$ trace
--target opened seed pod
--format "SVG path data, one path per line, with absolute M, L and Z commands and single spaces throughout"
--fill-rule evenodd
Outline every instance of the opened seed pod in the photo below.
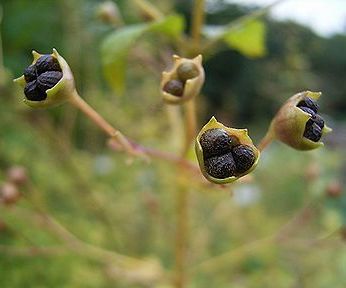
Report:
M 63 57 L 62 58 L 54 48 L 52 54 L 40 54 L 35 51 L 32 52 L 34 60 L 31 65 L 24 70 L 24 75 L 14 80 L 14 81 L 24 88 L 25 97 L 23 101 L 28 105 L 34 108 L 44 108 L 58 105 L 68 100 L 75 92 L 75 84 L 73 75 L 69 66 Z
M 271 123 L 270 132 L 272 133 L 273 137 L 279 140 L 297 150 L 310 150 L 318 148 L 324 145 L 321 139 L 323 135 L 332 131 L 325 123 L 322 117 L 318 113 L 319 108 L 317 101 L 322 94 L 319 92 L 304 91 L 295 95 L 288 99 L 278 112 Z
M 221 184 L 230 183 L 247 174 L 254 170 L 259 160 L 260 153 L 253 143 L 251 139 L 248 135 L 247 129 L 237 129 L 227 127 L 212 117 L 208 123 L 203 127 L 197 136 L 195 143 L 195 150 L 201 171 L 205 178 L 214 183 Z
M 170 104 L 178 104 L 183 103 L 191 99 L 200 93 L 200 91 L 204 82 L 205 76 L 204 70 L 202 64 L 202 56 L 200 55 L 192 59 L 183 58 L 176 55 L 173 56 L 174 61 L 173 68 L 169 71 L 165 71 L 162 73 L 161 88 L 161 92 L 163 96 L 164 101 Z

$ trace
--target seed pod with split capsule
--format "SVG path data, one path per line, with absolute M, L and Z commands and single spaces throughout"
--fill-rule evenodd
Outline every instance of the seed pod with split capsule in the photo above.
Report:
M 310 150 L 318 148 L 324 145 L 320 140 L 323 135 L 332 131 L 324 122 L 323 118 L 318 113 L 319 106 L 318 106 L 317 101 L 322 94 L 319 92 L 304 91 L 293 96 L 286 101 L 272 121 L 269 132 L 275 138 L 297 150 Z
M 75 87 L 74 78 L 70 68 L 65 59 L 54 49 L 52 54 L 40 54 L 35 51 L 32 52 L 34 60 L 31 65 L 24 70 L 24 75 L 14 80 L 14 81 L 24 88 L 24 93 L 25 95 L 24 102 L 28 105 L 34 108 L 43 108 L 55 106 L 63 103 L 70 99 L 75 92 Z
M 254 145 L 251 139 L 248 135 L 247 129 L 237 129 L 227 127 L 212 117 L 208 123 L 204 126 L 196 137 L 195 146 L 195 150 L 201 171 L 205 178 L 214 183 L 221 184 L 230 183 L 247 174 L 254 170 L 258 162 L 260 154 L 259 150 Z
M 200 91 L 204 82 L 205 76 L 204 70 L 202 64 L 202 56 L 200 55 L 192 59 L 183 58 L 176 55 L 173 56 L 174 61 L 173 68 L 169 71 L 165 71 L 162 73 L 161 86 L 161 91 L 163 98 L 166 103 L 173 104 L 178 104 L 183 103 L 191 99 L 200 93 Z

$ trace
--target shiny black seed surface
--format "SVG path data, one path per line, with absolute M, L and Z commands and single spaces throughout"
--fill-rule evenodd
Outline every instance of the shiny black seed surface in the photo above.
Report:
M 180 80 L 181 80 L 184 82 L 189 79 L 191 79 L 196 77 L 200 74 L 199 73 L 197 66 L 193 63 L 191 62 L 188 62 L 180 64 L 177 69 L 177 74 Z
M 26 99 L 33 101 L 41 101 L 47 98 L 47 97 L 46 93 L 40 90 L 37 86 L 37 81 L 34 81 L 27 83 L 24 89 L 24 93 L 26 97 Z
M 170 80 L 164 85 L 163 90 L 168 93 L 179 97 L 183 95 L 184 89 L 184 83 L 179 80 Z
M 49 54 L 45 54 L 47 55 L 42 55 L 35 63 L 38 75 L 39 74 L 41 74 L 47 71 L 62 71 L 60 66 L 56 58 Z
M 28 83 L 33 81 L 36 80 L 37 76 L 36 66 L 35 65 L 31 65 L 29 66 L 25 69 L 23 74 L 24 74 L 25 81 Z
M 55 86 L 59 81 L 62 77 L 62 72 L 56 71 L 47 71 L 49 72 L 45 72 L 38 76 L 37 81 L 37 86 L 40 90 L 45 91 Z
M 316 115 L 316 112 L 313 110 L 307 107 L 303 106 L 299 107 L 301 110 L 311 115 L 312 116 Z
M 247 171 L 252 167 L 254 163 L 256 158 L 255 154 L 253 150 L 250 146 L 241 144 L 240 145 L 234 146 L 232 150 L 232 152 L 236 167 L 236 173 L 239 174 L 245 173 Z
M 316 101 L 312 99 L 309 97 L 304 97 L 303 100 L 300 101 L 297 106 L 300 107 L 306 107 L 312 109 L 316 114 L 319 108 L 319 106 Z
M 325 123 L 323 118 L 318 114 L 315 114 L 309 121 L 311 120 L 312 121 L 318 125 L 322 130 L 323 128 Z
M 228 153 L 220 156 L 218 156 L 212 157 L 208 159 L 206 159 L 204 163 L 205 165 L 206 172 L 211 176 L 218 179 L 224 179 L 235 175 L 236 167 L 235 162 L 234 160 L 231 152 Z
M 215 156 L 219 156 L 223 154 L 227 153 L 231 151 L 231 138 L 226 131 L 226 130 L 218 128 L 214 128 L 206 131 L 202 134 L 199 141 L 202 148 L 204 158 L 206 159 Z
M 322 135 L 322 130 L 320 126 L 319 126 L 315 123 L 313 121 L 309 122 L 311 120 L 309 120 L 306 125 L 304 133 L 304 137 L 312 141 L 317 142 L 319 141 Z

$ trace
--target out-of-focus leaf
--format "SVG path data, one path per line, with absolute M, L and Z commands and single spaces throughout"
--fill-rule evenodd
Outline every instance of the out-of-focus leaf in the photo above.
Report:
M 102 60 L 103 67 L 105 76 L 107 80 L 111 86 L 117 93 L 122 94 L 124 89 L 125 71 L 126 67 L 126 63 L 128 52 L 130 48 L 135 42 L 148 28 L 148 24 L 141 24 L 139 25 L 134 25 L 125 27 L 118 30 L 107 37 L 104 41 L 101 48 Z
M 178 36 L 184 29 L 184 21 L 182 17 L 178 15 L 172 15 L 162 20 L 150 23 L 127 26 L 116 31 L 108 36 L 104 41 L 101 47 L 102 61 L 104 73 L 107 80 L 116 93 L 122 94 L 124 90 L 125 76 L 127 57 L 130 49 L 139 38 L 145 33 L 159 33 L 174 38 Z
M 161 21 L 151 23 L 150 31 L 164 34 L 170 37 L 176 37 L 180 35 L 184 30 L 185 26 L 184 18 L 182 16 L 178 15 L 171 15 Z
M 225 32 L 223 39 L 230 47 L 238 51 L 248 57 L 253 58 L 264 56 L 266 52 L 265 41 L 266 29 L 265 25 L 262 21 L 258 20 L 255 20 L 242 24 L 235 28 L 232 27 L 230 30 Z

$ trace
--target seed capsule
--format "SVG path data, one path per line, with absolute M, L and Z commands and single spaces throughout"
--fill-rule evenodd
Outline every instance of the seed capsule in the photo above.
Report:
M 8 205 L 16 203 L 19 199 L 21 195 L 19 191 L 15 185 L 11 183 L 7 183 L 6 181 L 0 188 L 0 202 L 4 203 L 4 204 Z
M 184 89 L 184 85 L 181 81 L 177 80 L 170 80 L 164 85 L 163 90 L 166 92 L 175 96 L 179 96 L 179 97 L 183 95 Z
M 25 81 L 28 83 L 33 81 L 36 80 L 37 76 L 36 66 L 35 65 L 31 65 L 29 66 L 25 69 L 23 74 L 24 74 Z
M 34 101 L 41 101 L 47 98 L 47 97 L 46 93 L 40 90 L 37 86 L 37 82 L 36 80 L 28 83 L 27 83 L 24 89 L 24 93 L 26 97 L 27 100 Z
M 306 107 L 312 109 L 316 114 L 319 108 L 319 106 L 316 101 L 309 97 L 305 96 L 298 104 L 297 107 L 301 108 L 302 107 Z
M 35 64 L 36 65 L 37 73 L 39 74 L 43 73 L 47 71 L 62 71 L 57 59 L 50 54 L 45 54 L 40 57 Z
M 247 145 L 243 145 L 241 144 L 234 147 L 233 146 L 232 152 L 233 156 L 236 166 L 236 170 L 237 174 L 242 174 L 246 172 L 251 168 L 254 163 L 256 159 L 256 157 L 251 147 Z
M 234 176 L 235 175 L 236 167 L 231 151 L 229 153 L 219 156 L 212 157 L 208 159 L 205 160 L 204 165 L 205 163 L 206 172 L 213 177 L 219 179 L 223 179 Z
M 200 74 L 199 73 L 197 66 L 194 63 L 190 62 L 185 62 L 180 65 L 177 70 L 177 74 L 180 80 L 184 82 L 189 79 L 191 79 L 196 77 Z
M 40 90 L 45 91 L 52 88 L 53 87 L 57 84 L 62 77 L 63 76 L 62 72 L 56 71 L 47 71 L 38 76 L 37 81 L 37 86 Z
M 214 128 L 214 129 L 207 130 L 207 131 L 203 133 L 200 139 L 200 143 L 203 150 L 203 155 L 205 159 L 215 156 L 219 156 L 223 154 L 227 153 L 231 151 L 231 139 L 227 132 L 223 129 L 218 128 Z
M 322 130 L 316 123 L 308 121 L 305 129 L 304 134 L 303 136 L 308 139 L 314 142 L 318 142 L 320 139 L 322 135 Z

